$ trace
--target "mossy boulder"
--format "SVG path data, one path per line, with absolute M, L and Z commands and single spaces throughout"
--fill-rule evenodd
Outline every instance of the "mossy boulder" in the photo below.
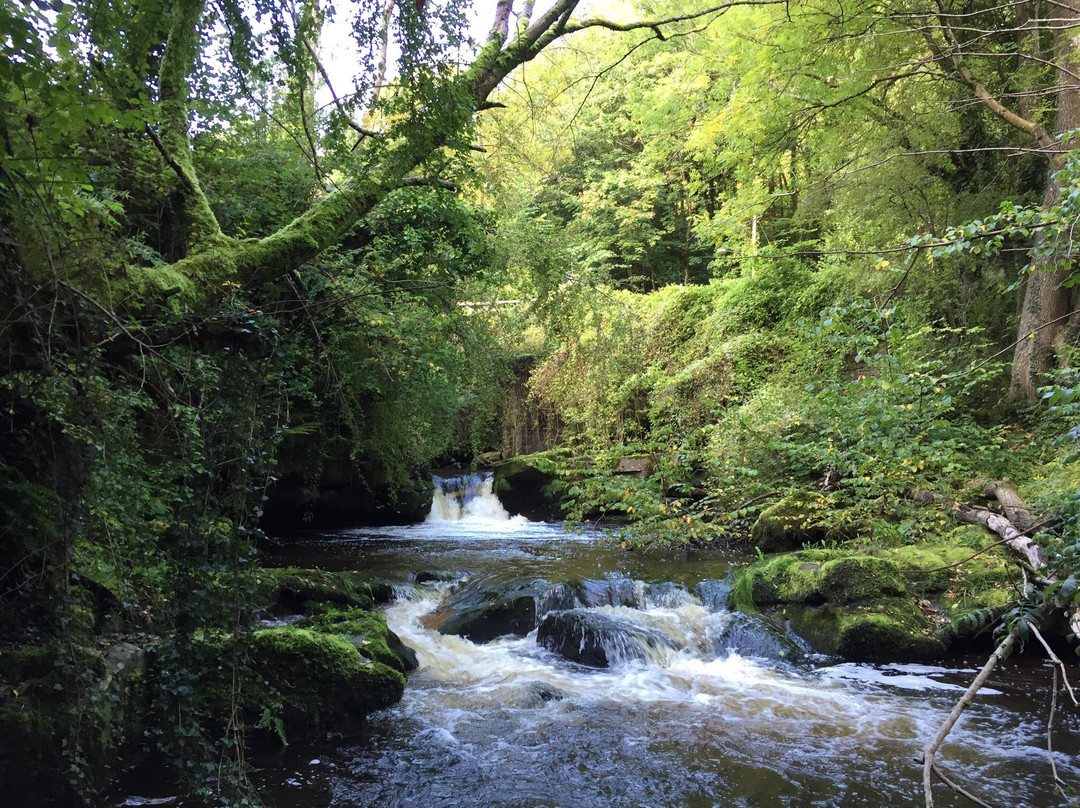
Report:
M 867 555 L 853 555 L 831 550 L 805 550 L 799 552 L 777 555 L 751 566 L 742 574 L 750 576 L 753 603 L 759 607 L 790 603 L 818 605 L 828 602 L 845 604 L 904 595 L 908 593 L 896 565 L 890 561 Z
M 304 614 L 348 608 L 370 609 L 375 603 L 385 603 L 393 599 L 393 592 L 389 584 L 362 573 L 349 571 L 331 571 L 289 567 L 261 569 L 258 574 L 256 598 L 258 602 L 271 614 Z
M 761 512 L 751 530 L 751 543 L 765 553 L 779 552 L 798 549 L 808 544 L 813 544 L 847 538 L 849 532 L 828 524 L 825 509 L 827 501 L 821 494 L 799 493 L 787 497 Z
M 404 674 L 418 667 L 415 651 L 405 645 L 397 635 L 387 627 L 384 616 L 380 613 L 354 609 L 343 611 L 333 611 L 295 623 L 297 628 L 307 628 L 317 633 L 341 635 L 350 641 L 365 658 L 388 666 Z
M 0 648 L 0 761 L 0 792 L 13 805 L 80 804 L 80 796 L 101 788 L 139 759 L 146 712 L 145 655 L 142 647 L 120 641 L 107 648 L 59 646 L 11 646 Z
M 262 697 L 271 701 L 278 696 L 279 704 L 249 704 L 250 708 L 278 707 L 287 732 L 331 729 L 347 730 L 359 727 L 368 714 L 396 703 L 404 695 L 405 675 L 393 666 L 371 659 L 349 637 L 290 626 L 256 631 L 252 637 L 250 673 L 264 685 Z M 368 646 L 381 645 L 380 654 L 385 657 L 389 652 L 384 643 L 372 637 Z
M 934 628 L 916 604 L 908 598 L 896 597 L 873 603 L 838 605 L 828 603 L 817 607 L 794 605 L 784 606 L 777 615 L 788 620 L 793 630 L 819 652 L 861 662 L 904 662 L 939 658 L 945 651 L 945 644 L 935 635 Z
M 512 514 L 520 514 L 535 520 L 558 520 L 566 516 L 559 505 L 559 496 L 556 490 L 557 476 L 557 454 L 553 452 L 543 452 L 537 454 L 517 456 L 492 464 L 495 474 L 493 489 L 505 508 Z
M 743 608 L 761 608 L 783 620 L 817 652 L 840 656 L 853 661 L 905 661 L 939 657 L 946 647 L 935 634 L 935 628 L 909 593 L 896 564 L 886 559 L 831 550 L 805 550 L 799 552 L 779 555 L 757 562 L 741 572 L 733 588 L 733 599 Z

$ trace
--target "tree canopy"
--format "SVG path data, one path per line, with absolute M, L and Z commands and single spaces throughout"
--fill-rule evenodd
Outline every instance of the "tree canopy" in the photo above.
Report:
M 559 426 L 553 462 L 571 515 L 625 519 L 631 542 L 741 540 L 765 496 L 811 488 L 838 524 L 895 542 L 940 530 L 940 519 L 917 510 L 912 492 L 959 498 L 970 479 L 1027 478 L 1040 508 L 1058 514 L 1055 607 L 1075 607 L 1073 476 L 1056 434 L 1074 442 L 1076 309 L 1072 241 L 1080 181 L 1074 158 L 1080 114 L 1074 33 L 1078 9 L 1068 2 L 674 2 L 611 3 L 608 18 L 577 1 L 364 0 L 339 6 L 317 0 L 0 0 L 0 416 L 0 640 L 93 636 L 107 611 L 166 643 L 173 661 L 158 698 L 205 728 L 210 718 L 168 694 L 199 680 L 198 640 L 215 632 L 241 638 L 251 624 L 256 548 L 273 484 L 285 480 L 309 499 L 346 480 L 372 502 L 406 501 L 433 465 L 476 460 L 503 447 L 510 392 Z M 206 742 L 241 758 L 241 746 L 163 726 L 157 743 L 176 759 L 212 760 Z M 654 474 L 634 483 L 603 470 L 637 454 L 656 459 Z

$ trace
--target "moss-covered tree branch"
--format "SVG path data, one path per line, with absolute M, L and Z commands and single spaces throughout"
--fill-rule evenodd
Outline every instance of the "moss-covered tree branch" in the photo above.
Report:
M 205 9 L 204 0 L 177 0 L 172 9 L 173 18 L 160 67 L 159 83 L 161 118 L 160 131 L 155 141 L 171 168 L 178 174 L 184 201 L 184 211 L 188 231 L 186 241 L 189 253 L 199 252 L 223 238 L 221 227 L 202 188 L 193 164 L 189 134 L 188 79 L 199 51 L 199 25 Z

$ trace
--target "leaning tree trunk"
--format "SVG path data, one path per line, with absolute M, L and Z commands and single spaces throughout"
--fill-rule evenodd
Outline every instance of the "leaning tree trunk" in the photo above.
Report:
M 1014 397 L 1033 401 L 1046 375 L 1054 366 L 1057 352 L 1072 328 L 1067 314 L 1072 310 L 1072 290 L 1061 285 L 1072 273 L 1072 260 L 1067 254 L 1041 255 L 1044 239 L 1040 231 L 1035 240 L 1030 273 L 1025 286 L 1011 378 L 1011 390 Z M 1080 39 L 1073 30 L 1065 27 L 1068 22 L 1080 23 L 1080 9 L 1072 6 L 1077 0 L 1054 4 L 1055 54 L 1058 110 L 1054 130 L 1060 135 L 1080 128 L 1080 86 L 1075 78 L 1074 60 L 1080 49 Z M 1043 211 L 1048 211 L 1059 202 L 1061 190 L 1058 172 L 1062 167 L 1062 152 L 1077 145 L 1074 140 L 1056 144 L 1056 153 L 1049 168 L 1050 175 L 1042 204 Z

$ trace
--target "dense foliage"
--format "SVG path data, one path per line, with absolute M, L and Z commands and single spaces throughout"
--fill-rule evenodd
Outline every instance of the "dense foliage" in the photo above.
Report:
M 524 383 L 529 408 L 551 413 L 562 429 L 551 456 L 572 516 L 617 516 L 634 542 L 743 541 L 757 513 L 779 495 L 809 495 L 817 518 L 862 545 L 920 540 L 947 532 L 940 512 L 910 502 L 915 489 L 963 500 L 973 480 L 1013 479 L 1042 514 L 1055 518 L 1052 606 L 1075 607 L 1078 506 L 1069 458 L 1080 388 L 1072 370 L 1071 243 L 1079 181 L 1072 151 L 1078 90 L 1042 53 L 1069 60 L 1068 20 L 1042 19 L 1027 1 L 1011 5 L 768 3 L 699 9 L 668 1 L 612 9 L 641 24 L 582 17 L 570 0 L 533 14 L 533 3 L 498 2 L 483 43 L 471 42 L 466 2 L 328 4 L 181 0 L 0 2 L 0 481 L 0 642 L 60 649 L 70 780 L 84 797 L 97 788 L 88 754 L 97 648 L 122 635 L 155 650 L 150 743 L 201 788 L 218 760 L 243 763 L 244 729 L 187 697 L 210 664 L 244 667 L 254 616 L 263 507 L 286 471 L 308 492 L 343 472 L 369 500 L 394 498 L 434 466 L 500 449 L 500 405 Z M 357 71 L 341 84 L 323 39 L 344 33 Z M 214 797 L 235 803 L 247 797 L 239 764 Z M 958 36 L 962 19 L 986 32 L 977 47 Z M 643 460 L 639 478 L 615 472 L 624 458 Z

